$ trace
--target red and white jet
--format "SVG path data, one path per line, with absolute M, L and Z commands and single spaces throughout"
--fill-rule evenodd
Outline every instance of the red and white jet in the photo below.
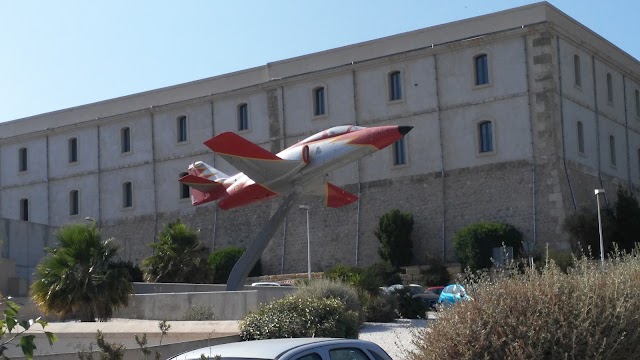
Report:
M 270 152 L 231 132 L 226 132 L 209 139 L 204 144 L 242 172 L 231 177 L 200 161 L 189 166 L 187 175 L 178 180 L 182 183 L 189 186 L 192 194 L 191 199 L 194 206 L 217 200 L 220 208 L 226 210 L 287 194 L 295 190 L 301 194 L 321 196 L 325 197 L 326 206 L 336 208 L 353 203 L 358 197 L 328 182 L 321 180 L 323 175 L 390 145 L 399 140 L 414 127 L 408 126 L 384 126 L 367 128 L 358 126 L 343 125 L 331 128 L 318 133 L 276 154 Z

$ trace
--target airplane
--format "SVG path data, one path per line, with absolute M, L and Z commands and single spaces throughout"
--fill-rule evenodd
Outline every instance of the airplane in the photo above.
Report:
M 324 196 L 326 207 L 338 208 L 355 202 L 358 197 L 324 180 L 324 175 L 345 165 L 386 147 L 396 142 L 411 130 L 413 126 L 389 126 L 367 127 L 348 125 L 334 127 L 315 134 L 276 154 L 272 153 L 232 132 L 221 133 L 203 143 L 241 172 L 230 176 L 199 160 L 188 167 L 188 174 L 180 178 L 180 182 L 190 187 L 192 204 L 195 206 L 218 200 L 218 205 L 223 211 L 288 194 L 294 191 L 307 195 Z

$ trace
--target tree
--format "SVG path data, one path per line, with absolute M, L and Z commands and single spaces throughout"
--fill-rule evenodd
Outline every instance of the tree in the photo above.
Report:
M 565 219 L 563 225 L 564 230 L 568 233 L 571 247 L 574 254 L 581 255 L 587 252 L 591 252 L 591 255 L 599 256 L 600 251 L 599 236 L 599 228 L 597 215 L 596 211 L 584 208 L 577 211 L 571 212 Z M 608 207 L 601 209 L 601 218 L 602 222 L 604 253 L 607 254 L 613 249 L 612 242 L 616 232 L 616 223 L 614 210 Z
M 56 234 L 58 247 L 45 249 L 48 254 L 37 266 L 34 273 L 37 279 L 30 287 L 30 295 L 40 310 L 47 314 L 52 313 L 64 319 L 70 316 L 76 316 L 82 321 L 106 320 L 112 316 L 113 310 L 128 304 L 129 296 L 133 291 L 127 270 L 121 267 L 110 266 L 115 260 L 119 249 L 112 239 L 103 242 L 99 233 L 95 227 L 78 224 L 61 227 Z
M 397 209 L 394 209 L 380 217 L 377 228 L 374 233 L 380 243 L 378 250 L 379 256 L 384 260 L 389 262 L 396 268 L 403 265 L 407 265 L 411 263 L 412 255 L 412 247 L 411 234 L 414 222 L 413 217 L 411 213 L 403 213 Z
M 235 246 L 231 246 L 217 250 L 211 253 L 208 258 L 208 262 L 214 273 L 214 283 L 226 283 L 233 268 L 237 262 L 246 250 L 243 248 Z M 255 276 L 261 276 L 261 264 L 259 259 L 258 261 L 254 266 L 249 274 L 250 277 Z
M 23 335 L 32 325 L 37 324 L 41 325 L 43 329 L 47 326 L 47 322 L 39 318 L 35 320 L 19 320 L 18 316 L 20 307 L 16 303 L 5 298 L 0 293 L 0 308 L 4 308 L 4 319 L 0 320 L 0 358 L 7 359 L 5 352 L 12 343 L 17 340 L 18 344 L 15 346 L 20 346 L 23 353 L 27 359 L 33 359 L 33 351 L 37 348 L 34 342 L 35 334 Z M 48 340 L 50 345 L 57 341 L 57 337 L 52 332 L 43 331 Z
M 472 271 L 488 268 L 492 266 L 491 258 L 493 252 L 493 248 L 498 247 L 505 246 L 513 248 L 513 258 L 519 255 L 522 240 L 522 236 L 521 232 L 511 225 L 497 222 L 479 222 L 463 227 L 456 233 L 453 244 L 455 252 L 464 268 L 468 268 Z
M 617 200 L 615 204 L 615 225 L 616 225 L 614 241 L 618 243 L 620 249 L 629 252 L 634 248 L 636 243 L 640 240 L 640 207 L 637 200 L 632 193 L 620 186 L 617 188 Z
M 145 281 L 156 282 L 209 283 L 213 281 L 213 272 L 208 263 L 208 249 L 198 239 L 198 233 L 177 220 L 166 224 L 158 235 L 157 242 L 149 245 L 154 249 L 154 254 L 143 261 Z

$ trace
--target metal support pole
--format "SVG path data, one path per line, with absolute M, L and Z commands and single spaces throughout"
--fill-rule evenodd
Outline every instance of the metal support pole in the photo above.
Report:
M 599 228 L 599 241 L 600 251 L 601 265 L 603 269 L 604 267 L 604 258 L 603 237 L 602 228 L 601 217 L 601 213 L 599 201 L 599 194 L 602 193 L 604 194 L 604 189 L 595 189 L 594 192 L 596 197 L 597 205 L 598 224 Z

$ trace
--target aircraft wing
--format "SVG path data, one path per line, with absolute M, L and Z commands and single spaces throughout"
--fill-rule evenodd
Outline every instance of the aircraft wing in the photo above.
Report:
M 222 157 L 237 169 L 245 174 L 255 182 L 260 184 L 267 185 L 276 181 L 300 169 L 306 165 L 303 161 L 291 160 L 284 160 L 272 153 L 232 132 L 224 132 L 203 143 L 208 147 Z

